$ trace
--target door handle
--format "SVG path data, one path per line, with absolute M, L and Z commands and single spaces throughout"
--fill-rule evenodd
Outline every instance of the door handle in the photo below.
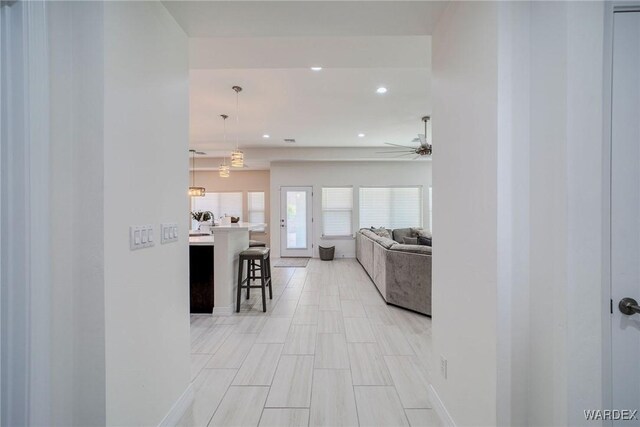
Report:
M 620 311 L 624 314 L 628 315 L 632 315 L 636 313 L 640 313 L 640 307 L 635 299 L 627 297 L 621 299 L 618 306 Z

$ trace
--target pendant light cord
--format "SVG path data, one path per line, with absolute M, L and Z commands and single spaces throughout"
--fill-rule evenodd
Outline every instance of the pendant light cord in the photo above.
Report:
M 236 152 L 239 148 L 239 128 L 240 130 L 239 123 L 239 91 L 236 91 L 236 124 L 237 128 L 236 135 Z

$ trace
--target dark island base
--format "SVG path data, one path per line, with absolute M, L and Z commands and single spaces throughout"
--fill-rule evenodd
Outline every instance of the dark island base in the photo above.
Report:
M 189 256 L 190 267 L 190 313 L 204 313 L 211 314 L 214 306 L 214 271 L 213 256 L 214 246 L 194 246 L 189 247 L 190 257 Z

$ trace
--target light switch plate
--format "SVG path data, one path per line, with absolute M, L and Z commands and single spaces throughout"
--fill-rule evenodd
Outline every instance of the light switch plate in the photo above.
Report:
M 161 233 L 160 231 L 161 238 L 161 244 L 165 244 L 174 242 L 178 240 L 178 228 L 177 223 L 161 223 Z
M 145 225 L 130 226 L 130 250 L 136 250 L 154 246 L 154 234 L 153 225 L 149 224 Z

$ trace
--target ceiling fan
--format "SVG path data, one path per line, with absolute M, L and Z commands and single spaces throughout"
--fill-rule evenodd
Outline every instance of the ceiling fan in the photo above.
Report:
M 418 137 L 412 140 L 413 143 L 420 143 L 417 147 L 388 143 L 384 143 L 397 149 L 390 151 L 382 151 L 377 153 L 384 154 L 390 154 L 401 153 L 391 157 L 399 157 L 411 155 L 415 155 L 414 160 L 422 156 L 428 156 L 432 155 L 432 144 L 428 143 L 426 139 L 427 131 L 427 125 L 430 120 L 430 116 L 424 116 L 422 119 L 425 129 L 423 134 L 418 134 Z

